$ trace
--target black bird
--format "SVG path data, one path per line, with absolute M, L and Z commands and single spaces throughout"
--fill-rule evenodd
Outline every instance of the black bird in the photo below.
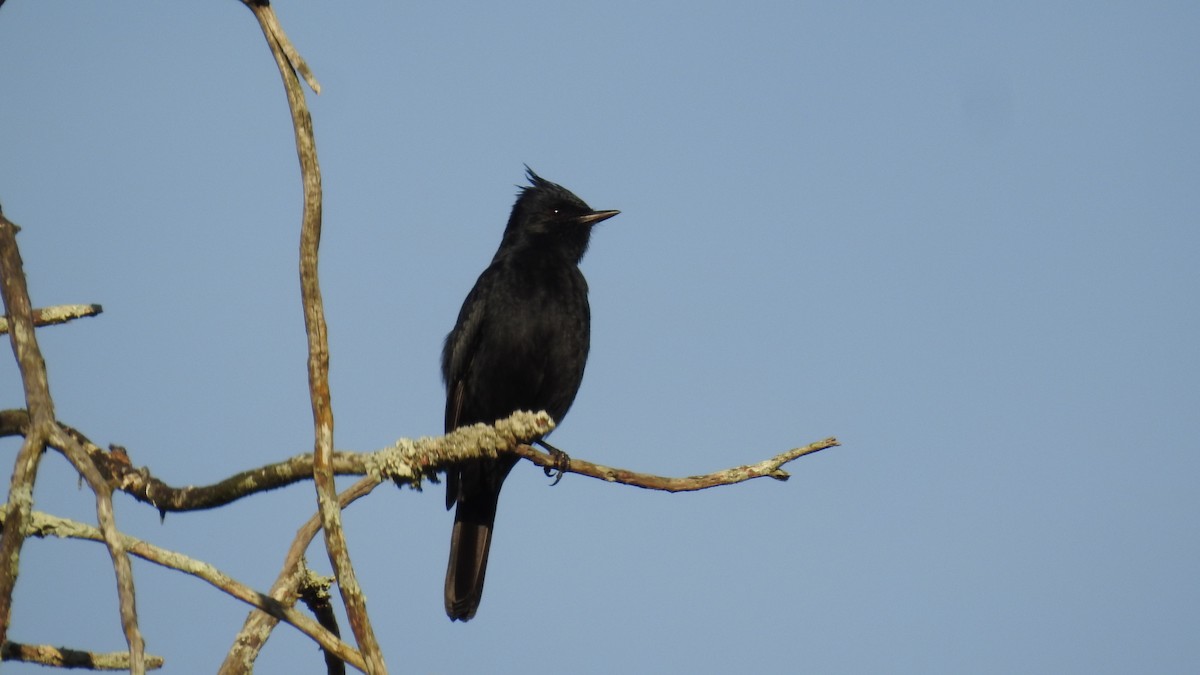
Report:
M 526 166 L 530 186 L 520 189 L 496 255 L 465 299 L 455 326 L 445 339 L 441 369 L 447 389 L 445 431 L 481 422 L 490 424 L 519 410 L 545 410 L 559 424 L 572 404 L 582 380 L 590 342 L 590 312 L 587 282 L 577 266 L 588 247 L 592 226 L 620 213 L 616 210 L 596 211 L 564 187 L 543 179 Z M 475 614 L 481 598 L 498 500 L 503 481 L 518 460 L 514 456 L 465 462 L 447 471 L 447 509 L 457 503 L 445 587 L 445 609 L 451 620 L 470 620 Z

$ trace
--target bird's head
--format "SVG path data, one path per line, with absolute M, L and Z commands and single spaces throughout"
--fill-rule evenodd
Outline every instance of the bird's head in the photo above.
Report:
M 505 243 L 530 246 L 563 253 L 577 263 L 587 249 L 592 226 L 619 213 L 615 210 L 596 211 L 566 188 L 542 178 L 527 166 L 527 175 L 530 185 L 521 188 L 509 219 L 504 236 Z

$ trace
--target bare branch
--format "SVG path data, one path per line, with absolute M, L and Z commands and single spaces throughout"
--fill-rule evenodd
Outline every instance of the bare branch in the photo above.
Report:
M 33 313 L 16 236 L 17 226 L 0 213 L 0 295 L 3 299 L 6 314 L 11 325 L 10 340 L 21 375 L 27 404 L 35 423 L 53 422 L 54 408 L 50 394 L 45 365 L 33 331 L 34 325 Z
M 255 610 L 250 613 L 219 670 L 217 675 L 242 675 L 253 671 L 253 664 L 278 620 L 261 610 Z M 320 512 L 312 516 L 299 530 L 287 554 L 281 571 L 269 593 L 270 597 L 289 607 L 293 605 L 298 597 L 300 584 L 304 577 L 302 569 L 304 553 L 320 528 Z M 369 477 L 357 482 L 339 495 L 339 508 L 344 509 L 356 500 L 370 493 L 380 482 L 379 478 Z
M 94 492 L 98 519 L 103 540 L 109 550 L 117 580 L 120 615 L 132 658 L 130 672 L 136 674 L 145 672 L 144 653 L 144 641 L 138 625 L 132 567 L 122 538 L 117 528 L 112 502 L 112 489 L 80 445 L 54 423 L 49 442 L 66 456 Z
M 32 309 L 15 235 L 16 227 L 0 213 L 0 294 L 11 322 L 10 338 L 22 377 L 30 420 L 27 426 L 26 439 L 18 456 L 11 483 L 7 513 L 10 525 L 0 536 L 0 559 L 8 563 L 0 568 L 0 645 L 6 638 L 11 615 L 11 597 L 19 567 L 19 554 L 25 537 L 26 519 L 32 508 L 32 493 L 38 459 L 48 442 L 64 452 L 95 493 L 98 521 L 113 564 L 123 630 L 130 650 L 132 675 L 145 673 L 144 641 L 138 626 L 131 564 L 118 537 L 111 501 L 111 489 L 83 450 L 62 432 L 56 421 L 46 368 L 34 332 Z
M 365 665 L 357 651 L 324 629 L 314 620 L 293 608 L 283 606 L 268 595 L 263 594 L 230 577 L 211 565 L 120 533 L 119 538 L 123 547 L 130 553 L 150 562 L 200 578 L 231 596 L 266 612 L 292 625 L 325 648 L 360 670 L 365 670 Z M 90 525 L 34 511 L 30 525 L 30 534 L 41 537 L 52 536 L 102 542 L 106 539 L 100 531 Z
M 542 467 L 558 468 L 558 460 L 528 444 L 552 430 L 554 424 L 546 413 L 519 412 L 492 425 L 480 424 L 461 428 L 441 437 L 423 437 L 415 440 L 401 439 L 387 448 L 371 452 L 334 452 L 334 470 L 337 475 L 372 475 L 377 481 L 386 479 L 401 484 L 416 484 L 452 464 L 469 459 L 514 453 Z M 298 455 L 285 461 L 242 472 L 209 486 L 172 487 L 153 477 L 147 468 L 134 468 L 123 450 L 107 453 L 64 424 L 63 428 L 76 437 L 117 488 L 164 511 L 183 511 L 212 508 L 252 494 L 307 480 L 311 477 L 312 455 Z M 670 492 L 693 491 L 767 477 L 785 481 L 789 476 L 782 466 L 810 454 L 841 445 L 832 437 L 784 452 L 763 461 L 696 476 L 670 477 L 607 466 L 571 457 L 565 471 L 614 483 Z M 0 436 L 22 434 L 28 419 L 23 410 L 0 411 Z
M 83 668 L 93 670 L 129 670 L 131 666 L 130 656 L 128 652 L 99 653 L 47 645 L 30 645 L 6 641 L 0 649 L 0 660 L 9 661 L 35 663 L 46 666 L 65 668 Z M 147 655 L 145 659 L 147 669 L 160 669 L 164 663 L 163 657 Z
M 327 331 L 317 272 L 321 224 L 321 179 L 311 119 L 294 66 L 299 56 L 285 48 L 286 39 L 271 6 L 265 3 L 247 2 L 248 6 L 260 24 L 282 77 L 291 113 L 304 192 L 300 255 L 300 281 L 309 351 L 308 370 L 314 421 L 314 450 L 313 473 L 328 556 L 335 573 L 351 627 L 371 674 L 384 675 L 387 669 L 367 611 L 365 597 L 359 585 L 349 556 L 337 506 L 337 496 L 332 465 L 333 439 L 333 419 L 328 380 L 329 353 Z
M 831 437 L 802 447 L 795 448 L 758 463 L 740 466 L 707 474 L 687 477 L 667 477 L 637 472 L 596 464 L 570 457 L 565 471 L 579 474 L 611 482 L 649 489 L 671 492 L 695 491 L 722 485 L 730 485 L 761 477 L 771 477 L 784 482 L 791 476 L 781 468 L 784 464 L 809 454 L 840 445 L 836 438 Z M 528 445 L 518 445 L 512 452 L 542 467 L 556 469 L 561 468 L 559 459 Z
M 374 452 L 335 452 L 332 457 L 334 473 L 338 475 L 376 475 L 401 484 L 417 484 L 445 466 L 462 460 L 496 455 L 543 436 L 553 428 L 553 422 L 546 413 L 519 412 L 493 425 L 476 425 L 459 429 L 445 436 L 401 439 L 391 446 Z M 111 446 L 111 451 L 104 451 L 77 430 L 60 423 L 62 430 L 82 446 L 113 487 L 157 508 L 162 512 L 201 510 L 223 505 L 249 495 L 312 479 L 312 454 L 295 456 L 286 460 L 236 474 L 212 485 L 173 487 L 154 477 L 146 467 L 133 467 L 125 447 Z M 0 436 L 26 435 L 29 427 L 29 416 L 24 410 L 2 410 L 0 414 Z
M 96 304 L 88 305 L 62 305 L 43 308 L 33 310 L 33 323 L 35 327 L 54 325 L 65 323 L 75 319 L 98 315 L 103 311 L 101 306 Z M 6 334 L 8 330 L 8 322 L 6 317 L 0 315 L 0 334 Z
M 29 424 L 12 473 L 8 500 L 5 510 L 12 526 L 0 533 L 0 645 L 5 641 L 11 618 L 11 600 L 19 570 L 20 553 L 24 542 L 26 526 L 32 510 L 34 484 L 39 463 L 49 435 L 46 420 L 54 420 L 53 402 L 50 397 L 44 361 L 34 335 L 32 312 L 21 259 L 16 240 L 16 226 L 0 213 L 0 295 L 11 324 L 10 341 L 22 377 L 27 407 L 32 413 L 33 424 Z
M 546 413 L 532 414 L 521 412 L 491 427 L 480 425 L 461 428 L 442 438 L 399 442 L 394 446 L 366 456 L 374 457 L 382 468 L 350 487 L 339 496 L 339 507 L 344 509 L 379 485 L 382 477 L 399 475 L 392 472 L 396 467 L 415 466 L 429 472 L 446 462 L 457 461 L 467 457 L 493 456 L 501 452 L 514 452 L 542 466 L 555 466 L 555 459 L 524 444 L 530 439 L 547 433 L 554 425 Z M 580 460 L 571 460 L 569 471 L 612 482 L 626 482 L 633 486 L 676 491 L 740 482 L 756 477 L 772 477 L 782 480 L 786 475 L 779 468 L 785 463 L 839 443 L 831 438 L 801 448 L 797 448 L 760 463 L 690 478 L 669 478 L 611 468 Z M 252 671 L 252 664 L 275 624 L 274 618 L 260 611 L 253 611 L 247 618 L 220 670 L 220 675 L 239 675 Z M 320 526 L 320 514 L 316 514 L 298 531 L 270 594 L 274 598 L 289 605 L 295 602 L 301 580 L 303 555 Z
M 292 43 L 273 12 L 265 12 L 258 17 L 269 42 L 276 44 L 285 57 L 292 69 L 300 74 L 313 92 L 318 95 L 321 93 L 321 87 L 307 64 Z M 270 4 L 265 0 L 242 0 L 247 7 L 254 11 L 256 6 L 261 7 L 266 7 Z

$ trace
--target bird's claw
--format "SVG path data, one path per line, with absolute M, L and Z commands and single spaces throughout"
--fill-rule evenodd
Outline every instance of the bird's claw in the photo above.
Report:
M 540 440 L 536 442 L 547 450 L 554 461 L 553 466 L 544 467 L 544 474 L 548 477 L 553 477 L 554 480 L 550 487 L 557 485 L 570 465 L 570 458 L 566 453 L 555 447 L 543 441 Z

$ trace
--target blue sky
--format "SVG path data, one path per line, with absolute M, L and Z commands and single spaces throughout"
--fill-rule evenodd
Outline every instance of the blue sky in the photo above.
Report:
M 835 434 L 845 445 L 792 464 L 793 477 L 672 497 L 570 476 L 552 490 L 538 469 L 517 468 L 504 491 L 484 602 L 474 622 L 451 625 L 441 608 L 450 519 L 441 492 L 381 489 L 346 513 L 350 546 L 385 653 L 394 672 L 1127 673 L 1200 671 L 1200 518 L 1200 370 L 1197 254 L 1200 250 L 1200 7 L 1192 3 L 598 3 L 274 3 L 284 25 L 324 87 L 312 106 L 326 194 L 321 274 L 330 327 L 336 446 L 364 451 L 442 428 L 438 351 L 464 296 L 495 249 L 525 163 L 597 207 L 623 210 L 597 230 L 583 267 L 592 288 L 593 347 L 583 388 L 555 443 L 579 458 L 680 476 L 751 462 Z M 35 305 L 100 302 L 103 316 L 39 332 L 60 417 L 102 445 L 118 443 L 167 482 L 202 484 L 312 447 L 296 263 L 301 188 L 282 86 L 254 20 L 238 3 L 43 3 L 11 1 L 0 13 L 0 202 L 19 235 Z M 246 583 L 265 589 L 314 499 L 307 483 L 208 513 L 158 515 L 119 498 L 117 516 L 126 532 L 209 561 Z M 93 544 L 32 540 L 25 549 L 11 637 L 105 651 L 123 647 L 106 552 Z M 197 581 L 136 563 L 139 608 L 150 652 L 168 657 L 168 672 L 212 672 L 242 621 L 245 607 Z M 38 480 L 37 508 L 92 521 L 91 499 L 58 456 L 47 456 Z M 312 645 L 280 627 L 260 658 L 260 672 L 323 672 Z M 12 359 L 0 359 L 0 408 L 23 405 Z

